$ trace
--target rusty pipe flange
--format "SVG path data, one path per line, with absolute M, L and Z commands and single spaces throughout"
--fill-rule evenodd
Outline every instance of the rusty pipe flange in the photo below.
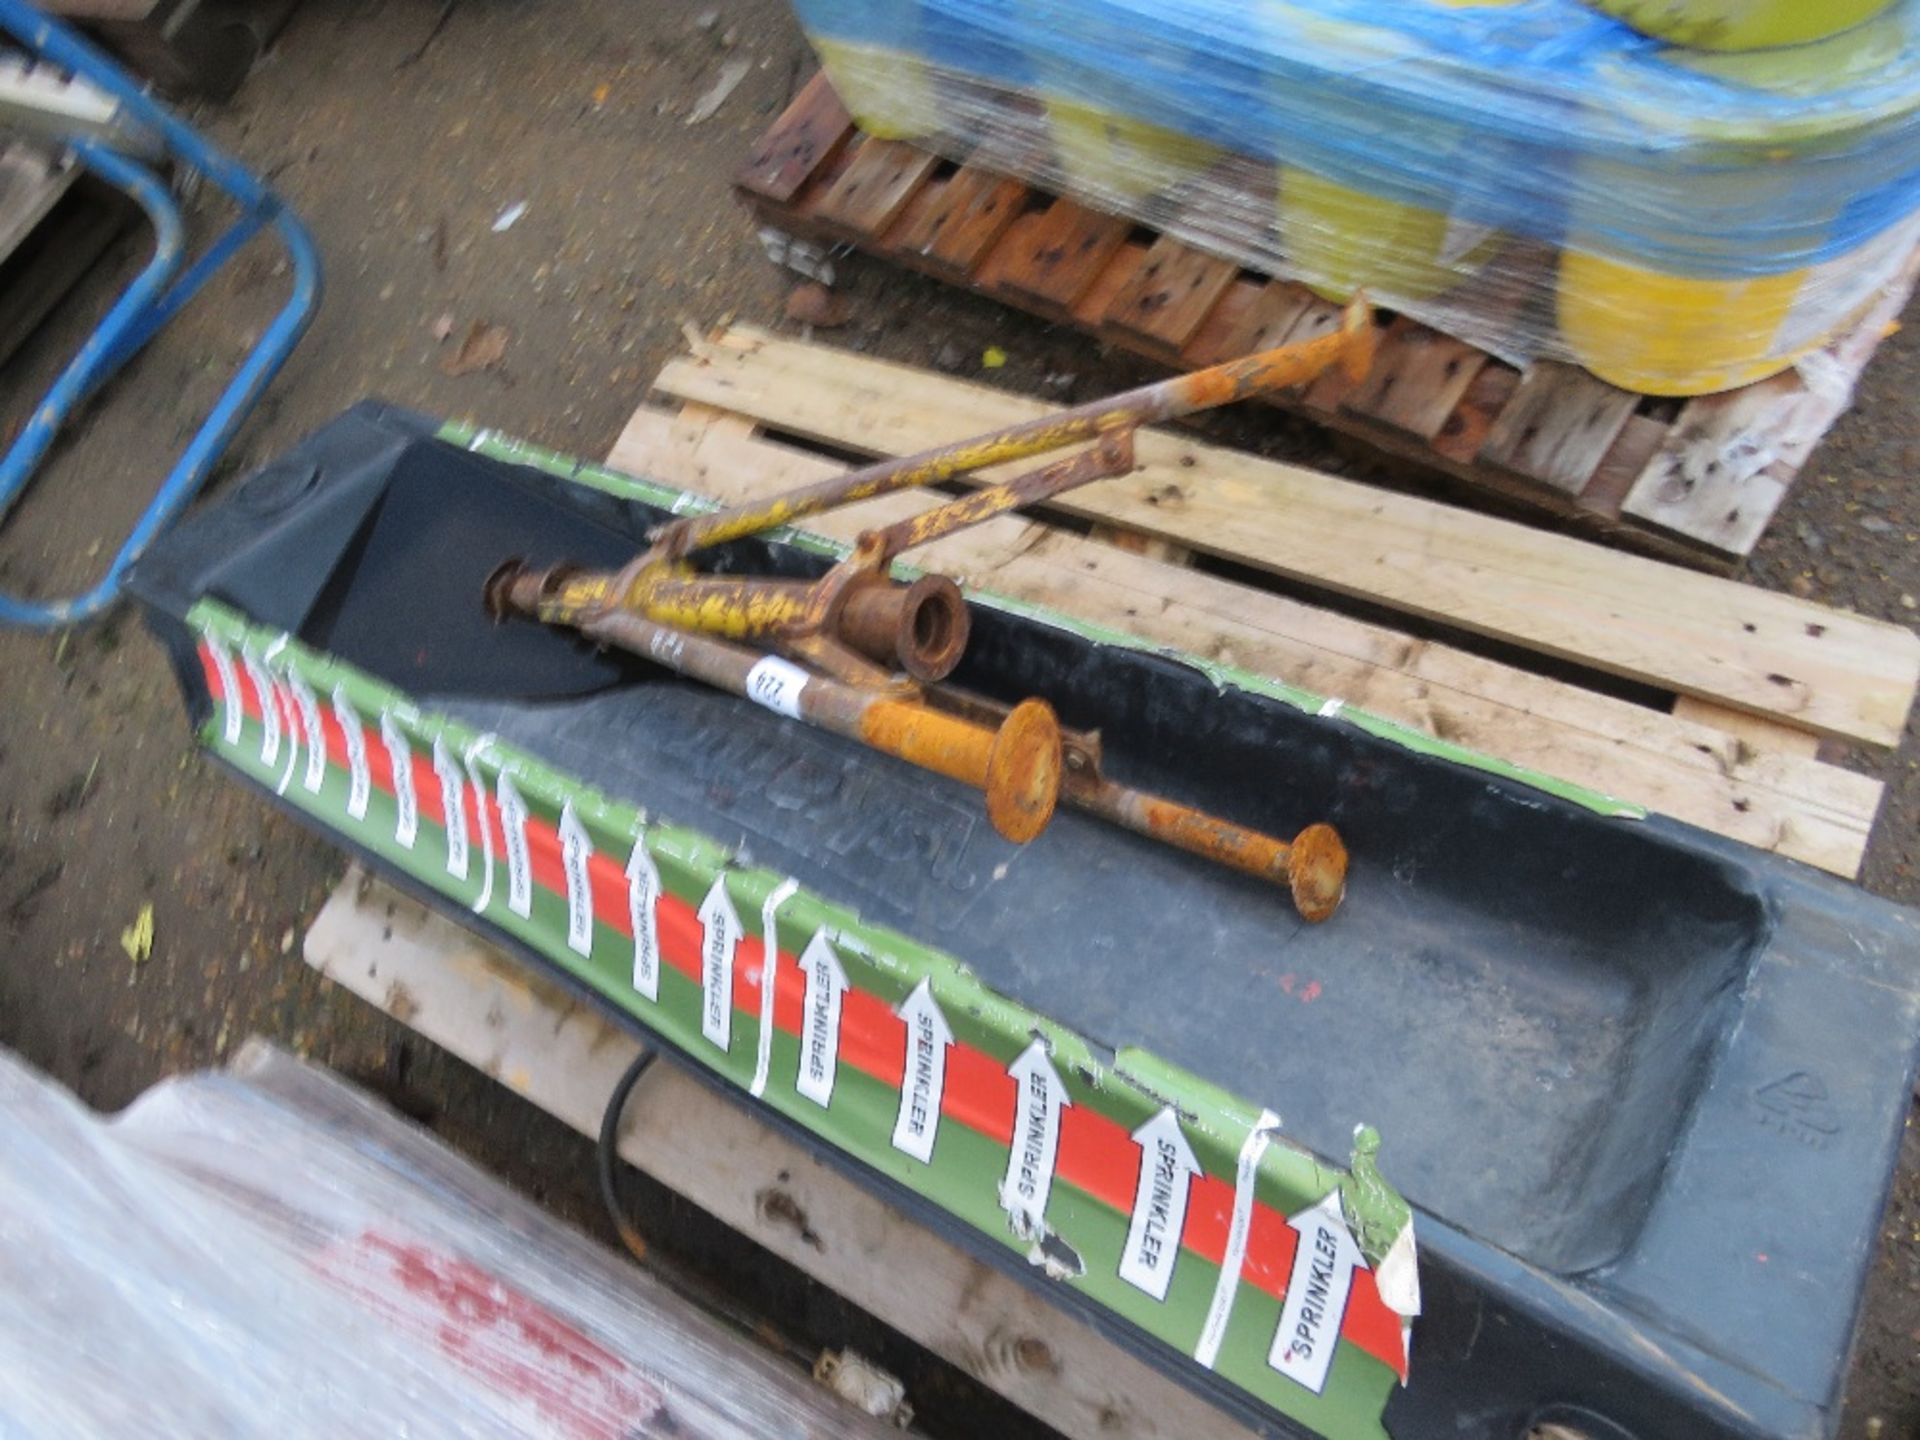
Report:
M 916 680 L 933 683 L 948 677 L 963 656 L 970 631 L 970 614 L 958 586 L 948 577 L 929 574 L 903 587 L 880 575 L 859 578 L 845 589 L 834 627 L 844 642 L 879 662 L 897 665 Z
M 1000 727 L 991 746 L 983 788 L 989 820 L 1000 835 L 1015 843 L 1024 844 L 1038 836 L 1048 824 L 1057 805 L 1062 777 L 1062 741 L 1058 721 L 1050 705 L 1039 699 L 1027 699 L 1014 708 Z
M 1290 845 L 1287 864 L 1288 881 L 1297 910 L 1305 920 L 1316 924 L 1326 921 L 1336 912 L 1344 896 L 1349 857 L 1341 837 L 1330 824 L 1316 823 L 1301 831 Z
M 531 574 L 523 557 L 515 556 L 504 561 L 489 574 L 483 585 L 483 603 L 490 618 L 499 623 L 516 614 L 531 614 L 532 606 L 521 602 L 534 598 L 529 591 L 528 581 Z
M 585 573 L 581 566 L 560 564 L 541 570 L 530 567 L 523 557 L 511 557 L 495 568 L 483 584 L 483 602 L 490 617 L 498 622 L 517 614 L 543 618 L 542 609 L 546 601 L 559 594 L 574 577 Z M 576 617 L 568 616 L 569 624 Z

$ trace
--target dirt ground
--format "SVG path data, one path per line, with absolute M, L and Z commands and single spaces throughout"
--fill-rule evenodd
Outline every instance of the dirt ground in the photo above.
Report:
M 780 0 L 623 6 L 548 0 L 308 0 L 233 104 L 196 116 L 213 136 L 270 177 L 314 228 L 327 265 L 327 296 L 311 332 L 221 467 L 216 487 L 368 394 L 589 455 L 604 453 L 689 321 L 705 326 L 732 316 L 776 325 L 791 279 L 767 263 L 727 177 L 811 67 L 803 42 Z M 453 1141 L 604 1238 L 585 1145 L 511 1096 L 315 978 L 297 958 L 300 933 L 342 870 L 340 855 L 214 773 L 189 746 L 169 671 L 131 614 L 65 635 L 0 632 L 0 1037 L 99 1107 L 117 1107 L 162 1075 L 215 1062 L 256 1031 L 378 1086 Z M 86 416 L 85 443 L 64 451 L 0 537 L 0 586 L 37 592 L 76 588 L 117 544 L 159 471 L 279 300 L 286 282 L 271 246 L 259 244 Z M 1752 562 L 1756 581 L 1911 624 L 1920 586 L 1920 327 L 1894 337 L 1866 378 L 1860 403 L 1822 448 Z M 1093 394 L 1143 372 L 1070 334 L 883 266 L 845 265 L 853 316 L 837 342 L 971 373 L 989 343 L 1012 357 L 991 379 L 1021 391 Z M 1843 1432 L 1848 1439 L 1920 1437 L 1920 1134 L 1910 1124 L 1858 1346 Z M 922 1418 L 938 1433 L 1026 1433 L 1016 1416 L 791 1274 L 736 1246 L 717 1283 L 766 1303 L 802 1345 L 855 1343 L 908 1374 Z M 1920 734 L 1912 723 L 1897 754 L 1850 757 L 1890 784 L 1863 883 L 1880 895 L 1920 903 Z M 100 276 L 0 376 L 0 438 L 112 294 Z M 1369 464 L 1302 425 L 1265 418 L 1235 432 L 1275 454 L 1353 471 Z M 645 1190 L 641 1218 L 672 1247 L 705 1250 L 701 1218 Z M 455 376 L 442 367 L 475 325 L 509 332 L 498 366 Z M 695 102 L 733 58 L 749 61 L 746 78 L 710 120 L 686 123 Z M 119 938 L 146 903 L 155 911 L 152 958 L 131 964 Z M 118 252 L 123 272 L 141 253 L 131 240 Z

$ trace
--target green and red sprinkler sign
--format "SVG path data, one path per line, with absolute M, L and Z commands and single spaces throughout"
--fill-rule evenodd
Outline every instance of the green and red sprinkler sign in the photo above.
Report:
M 352 842 L 533 948 L 738 1087 L 1271 1406 L 1327 1437 L 1384 1437 L 1380 1412 L 1408 1366 L 1409 1318 L 1389 1308 L 1343 1212 L 1342 1175 L 1279 1137 L 1279 1119 L 1138 1050 L 1103 1060 L 1078 1036 L 984 988 L 958 961 L 860 919 L 773 872 L 737 866 L 705 837 L 643 816 L 493 738 L 417 708 L 405 695 L 207 600 L 191 612 L 213 708 L 200 737 L 225 762 Z M 1411 1266 L 1390 1291 L 1411 1289 Z

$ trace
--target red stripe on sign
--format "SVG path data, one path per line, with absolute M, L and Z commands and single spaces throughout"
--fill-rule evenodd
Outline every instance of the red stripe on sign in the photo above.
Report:
M 1063 1111 L 1056 1176 L 1124 1215 L 1132 1212 L 1142 1152 L 1127 1130 L 1110 1118 L 1075 1106 Z M 1002 1145 L 1012 1143 L 1017 1088 L 1004 1067 L 976 1048 L 956 1042 L 950 1049 L 941 1114 Z M 840 1036 L 840 1062 L 896 1089 L 904 1077 L 906 1028 L 890 1007 L 872 993 L 852 987 L 845 994 Z M 1370 1269 L 1357 1273 L 1341 1336 L 1406 1377 L 1406 1358 L 1400 1318 L 1381 1301 Z M 1283 1214 L 1264 1204 L 1255 1204 L 1241 1278 L 1277 1299 L 1284 1300 L 1298 1238 Z M 1194 1178 L 1181 1245 L 1217 1266 L 1224 1257 L 1235 1193 L 1231 1179 L 1199 1174 Z M 695 905 L 663 892 L 656 913 L 662 960 L 691 980 L 700 981 L 703 932 Z M 588 863 L 594 916 L 612 931 L 631 938 L 625 859 L 596 851 Z M 530 815 L 525 832 L 534 882 L 564 899 L 567 882 L 557 827 Z M 804 981 L 796 954 L 782 950 L 777 956 L 776 1028 L 797 1038 L 801 1030 Z M 735 957 L 733 999 L 736 1010 L 758 1018 L 763 943 L 758 937 L 745 937 Z M 438 821 L 443 812 L 440 784 L 430 762 L 416 754 L 413 767 L 420 810 Z M 469 800 L 470 827 L 478 824 L 472 801 L 481 801 L 497 859 L 504 853 L 504 826 L 495 796 L 483 793 Z M 329 706 L 322 711 L 330 764 L 345 768 L 346 744 Z M 377 726 L 367 727 L 371 779 L 390 794 L 393 780 L 386 766 L 370 763 L 382 746 Z M 217 671 L 204 647 L 201 658 L 212 694 L 220 690 Z M 245 708 L 258 719 L 257 702 Z
M 227 698 L 218 669 L 214 663 L 211 645 L 203 643 L 197 651 L 197 657 L 201 663 L 203 679 L 209 694 L 212 698 L 224 704 Z

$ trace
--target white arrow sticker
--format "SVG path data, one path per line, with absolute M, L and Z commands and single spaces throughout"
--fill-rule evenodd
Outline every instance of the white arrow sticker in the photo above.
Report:
M 483 915 L 491 904 L 495 882 L 493 830 L 486 800 L 487 789 L 479 765 L 480 756 L 489 749 L 495 739 L 490 733 L 471 741 L 462 754 L 462 764 L 472 789 L 482 860 L 482 874 L 479 892 L 471 906 L 473 913 Z
M 218 676 L 221 688 L 223 729 L 224 742 L 229 746 L 238 745 L 245 716 L 232 655 L 223 642 L 208 633 L 204 639 Z M 269 708 L 263 701 L 262 710 Z
M 794 718 L 800 718 L 801 696 L 811 677 L 806 670 L 780 657 L 767 655 L 755 663 L 748 672 L 745 689 L 746 698 L 777 713 Z
M 590 837 L 568 800 L 563 803 L 559 832 L 568 899 L 568 947 L 584 958 L 591 954 L 593 935 L 593 904 L 590 867 L 593 849 Z
M 734 961 L 742 932 L 741 923 L 730 897 L 722 874 L 717 877 L 697 912 L 703 931 L 702 958 L 702 1034 L 724 1053 L 730 1047 Z
M 371 781 L 364 728 L 357 711 L 346 694 L 343 686 L 337 684 L 331 697 L 335 718 L 341 728 L 349 765 L 350 785 L 347 807 L 348 817 L 356 821 L 363 821 L 366 816 L 370 797 Z
M 905 1025 L 905 1061 L 899 1108 L 891 1145 L 923 1163 L 930 1163 L 940 1118 L 948 1048 L 955 1039 L 931 991 L 929 980 L 923 978 L 896 1011 Z
M 414 849 L 418 831 L 418 802 L 413 770 L 413 757 L 410 743 L 389 712 L 383 709 L 380 720 L 382 743 L 387 753 L 396 805 L 395 839 L 406 850 Z
M 304 788 L 311 793 L 319 794 L 325 778 L 327 755 L 324 729 L 316 697 L 304 678 L 295 671 L 289 669 L 285 676 L 305 733 L 306 757 L 303 780 Z
M 1344 1219 L 1339 1190 L 1333 1190 L 1316 1205 L 1288 1219 L 1298 1238 L 1285 1301 L 1268 1357 L 1269 1366 L 1317 1395 L 1325 1390 L 1351 1293 L 1354 1273 L 1365 1263 Z
M 1012 1141 L 1006 1173 L 998 1195 L 1017 1235 L 1034 1239 L 1045 1234 L 1044 1216 L 1054 1175 L 1063 1108 L 1072 1105 L 1050 1060 L 1046 1043 L 1036 1037 L 1007 1068 L 1017 1087 Z
M 287 687 L 268 671 L 267 695 L 276 711 L 276 735 L 284 734 L 286 742 L 286 763 L 276 784 L 275 794 L 282 796 L 287 794 L 300 761 L 301 746 L 299 742 L 300 724 L 297 708 Z
M 849 982 L 834 945 L 823 929 L 817 930 L 799 960 L 805 980 L 799 1065 L 795 1086 L 800 1094 L 823 1108 L 830 1105 L 837 1071 L 837 1056 L 844 994 Z
M 456 879 L 465 880 L 469 869 L 469 842 L 466 815 L 466 783 L 463 769 L 447 750 L 442 739 L 436 736 L 432 749 L 432 764 L 439 783 L 446 843 L 446 864 L 449 874 Z
M 652 1002 L 659 999 L 660 960 L 657 915 L 661 886 L 659 873 L 647 850 L 643 836 L 637 836 L 625 871 L 628 883 L 630 923 L 634 941 L 632 980 L 634 990 Z
M 757 1030 L 756 1065 L 749 1087 L 751 1095 L 758 1097 L 764 1094 L 770 1076 L 771 1054 L 775 1029 L 779 965 L 777 922 L 778 909 L 799 889 L 797 880 L 786 878 L 769 893 L 762 905 L 762 963 L 759 979 L 760 1009 Z
M 503 769 L 497 776 L 496 795 L 501 815 L 508 868 L 508 904 L 511 912 L 523 919 L 531 918 L 532 887 L 527 839 L 528 808 L 508 775 Z
M 1179 1254 L 1193 1176 L 1201 1171 L 1172 1107 L 1164 1107 L 1131 1133 L 1141 1149 L 1140 1168 L 1125 1249 L 1119 1267 L 1119 1278 L 1164 1303 Z
M 277 759 L 282 737 L 282 721 L 279 690 L 270 673 L 258 658 L 249 652 L 242 650 L 242 660 L 259 702 L 262 720 L 262 732 L 260 758 L 263 765 L 272 766 Z

